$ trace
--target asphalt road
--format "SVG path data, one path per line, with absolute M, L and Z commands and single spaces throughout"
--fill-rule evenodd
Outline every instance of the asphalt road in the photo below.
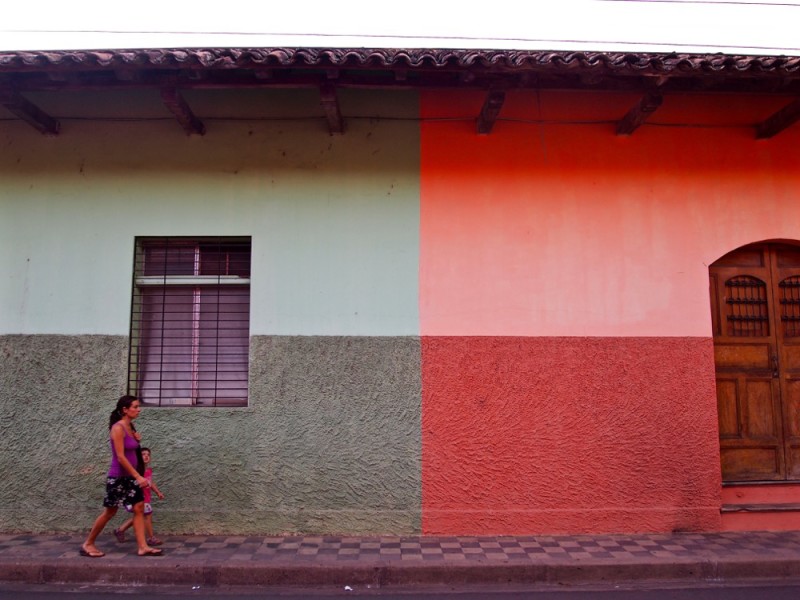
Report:
M 800 580 L 788 582 L 782 581 L 747 585 L 718 583 L 682 587 L 674 585 L 639 584 L 630 586 L 610 584 L 602 586 L 558 587 L 537 585 L 533 586 L 428 587 L 376 589 L 361 587 L 350 590 L 341 587 L 301 588 L 208 588 L 184 586 L 179 587 L 105 586 L 74 585 L 70 586 L 40 586 L 0 584 L 0 600 L 71 600 L 76 597 L 85 600 L 119 600 L 120 595 L 137 600 L 160 598 L 192 598 L 198 600 L 227 600 L 240 599 L 288 600 L 323 598 L 371 597 L 388 600 L 572 600 L 795 600 L 800 597 Z

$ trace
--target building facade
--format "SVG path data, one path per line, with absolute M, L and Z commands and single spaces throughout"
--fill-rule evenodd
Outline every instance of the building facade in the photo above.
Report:
M 766 305 L 761 316 L 729 312 L 725 284 L 740 276 L 763 282 L 773 256 L 794 282 L 793 244 L 800 240 L 799 129 L 790 128 L 758 141 L 753 129 L 787 105 L 784 93 L 692 89 L 664 95 L 656 113 L 629 135 L 616 135 L 630 108 L 640 105 L 641 91 L 584 85 L 505 88 L 494 112 L 485 90 L 460 87 L 337 88 L 333 112 L 315 88 L 269 86 L 184 90 L 182 112 L 146 86 L 26 90 L 23 97 L 59 123 L 57 136 L 38 135 L 8 96 L 0 125 L 0 472 L 0 531 L 79 531 L 87 528 L 100 505 L 108 461 L 107 418 L 117 398 L 128 390 L 147 400 L 138 427 L 153 453 L 155 477 L 168 499 L 156 506 L 159 529 L 170 532 L 508 534 L 714 530 L 723 528 L 724 484 L 748 482 L 767 495 L 794 490 L 797 423 L 789 333 L 777 339 L 779 293 L 740 297 L 740 305 Z M 767 319 L 769 332 L 726 329 L 736 318 L 745 323 Z M 205 135 L 185 135 L 174 115 L 198 119 Z M 749 367 L 725 356 L 755 356 Z M 752 375 L 766 359 L 769 375 Z

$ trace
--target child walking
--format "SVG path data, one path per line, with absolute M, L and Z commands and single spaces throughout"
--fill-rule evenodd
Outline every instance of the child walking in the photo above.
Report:
M 144 464 L 144 470 L 143 477 L 148 481 L 149 485 L 143 489 L 144 497 L 144 514 L 145 530 L 147 538 L 147 543 L 151 546 L 161 545 L 163 542 L 154 535 L 152 520 L 152 515 L 153 511 L 151 503 L 153 491 L 161 501 L 164 499 L 164 495 L 153 481 L 152 470 L 150 466 L 151 454 L 151 449 L 142 447 L 141 451 Z M 122 526 L 114 530 L 114 534 L 119 542 L 126 542 L 125 531 L 133 525 L 133 518 L 129 518 Z M 131 513 L 132 507 L 126 505 L 125 508 Z

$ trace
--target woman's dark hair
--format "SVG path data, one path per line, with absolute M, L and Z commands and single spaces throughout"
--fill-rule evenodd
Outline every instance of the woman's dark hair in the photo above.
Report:
M 109 429 L 123 417 L 123 409 L 129 408 L 133 402 L 138 400 L 137 397 L 130 395 L 124 395 L 118 399 L 115 410 L 111 414 L 109 420 Z

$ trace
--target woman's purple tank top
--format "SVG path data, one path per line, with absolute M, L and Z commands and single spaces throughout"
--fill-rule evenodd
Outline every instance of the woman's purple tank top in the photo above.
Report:
M 136 468 L 137 460 L 136 450 L 140 443 L 134 438 L 124 429 L 124 453 L 129 462 Z M 108 477 L 112 477 L 131 476 L 120 464 L 114 449 L 113 440 L 109 439 L 111 450 L 111 464 L 108 473 Z

